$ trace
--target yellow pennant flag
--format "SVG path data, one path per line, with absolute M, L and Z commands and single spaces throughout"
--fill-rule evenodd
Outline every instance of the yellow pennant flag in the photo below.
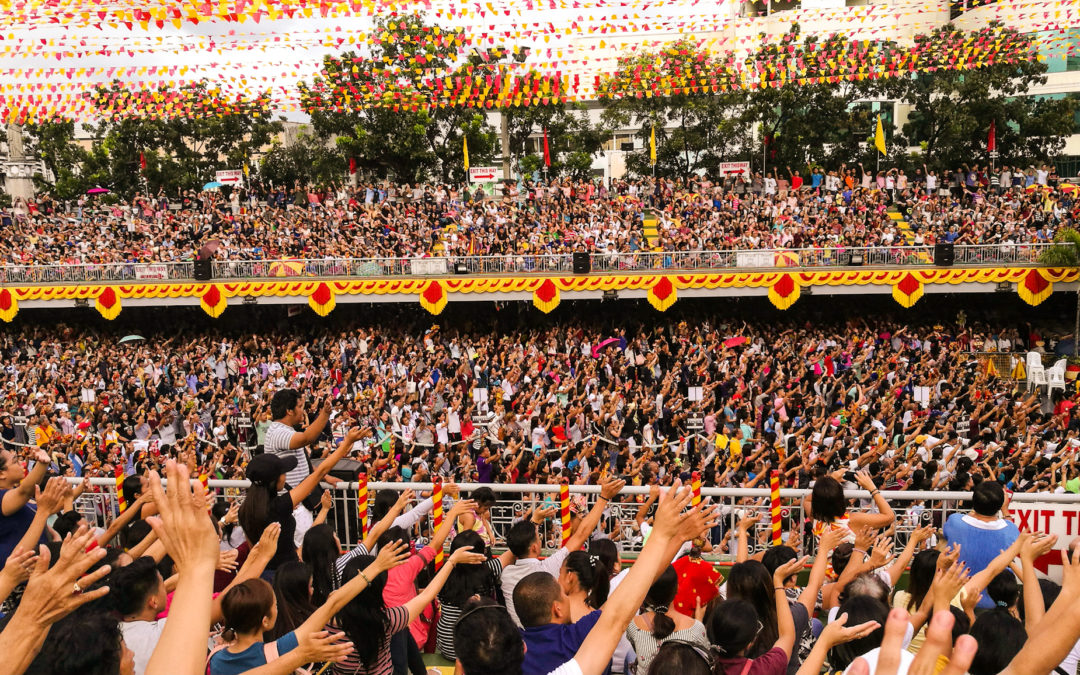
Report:
M 651 165 L 655 166 L 657 161 L 656 145 L 655 128 L 655 124 L 651 127 L 650 146 L 650 161 Z
M 468 171 L 470 166 L 469 159 L 469 154 L 467 141 L 467 137 L 463 137 L 463 147 L 464 163 L 464 167 L 465 171 Z
M 887 155 L 884 133 L 880 113 L 877 118 L 876 129 L 874 143 L 877 150 L 883 155 Z
M 244 176 L 249 176 L 249 167 L 247 163 L 245 161 L 242 168 Z

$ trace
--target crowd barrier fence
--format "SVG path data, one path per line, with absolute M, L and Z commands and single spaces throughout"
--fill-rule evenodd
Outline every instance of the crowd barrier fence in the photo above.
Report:
M 760 516 L 749 537 L 751 553 L 770 546 L 770 490 L 761 488 L 701 488 L 703 502 L 719 505 L 722 517 L 719 525 L 710 533 L 713 545 L 720 544 L 726 532 L 732 532 L 743 517 Z M 967 492 L 886 491 L 882 493 L 893 505 L 897 520 L 893 535 L 896 553 L 904 548 L 912 531 L 926 525 L 942 526 L 950 513 L 968 511 L 965 503 L 972 495 Z M 511 524 L 523 516 L 536 504 L 558 508 L 559 485 L 506 484 L 473 484 L 461 483 L 462 498 L 478 487 L 490 487 L 500 499 L 490 512 L 490 521 L 500 546 Z M 606 533 L 617 539 L 624 554 L 635 554 L 642 546 L 634 523 L 641 503 L 648 495 L 648 487 L 626 486 L 619 495 L 628 501 L 611 501 L 600 524 Z M 334 504 L 329 520 L 336 529 L 343 546 L 352 548 L 363 539 L 356 515 L 358 482 L 329 485 Z M 816 540 L 809 533 L 802 503 L 809 490 L 782 489 L 780 493 L 783 528 L 788 543 L 805 555 L 814 555 Z M 94 478 L 88 491 L 79 498 L 76 507 L 90 523 L 103 528 L 118 514 L 115 479 Z M 209 490 L 215 500 L 241 501 L 249 483 L 243 480 L 209 480 Z M 367 486 L 370 501 L 381 490 L 402 491 L 410 488 L 417 493 L 416 501 L 433 488 L 431 483 L 370 482 Z M 1080 504 L 1080 495 L 1016 493 L 1012 500 L 1018 507 L 1030 502 Z M 572 502 L 587 510 L 599 496 L 599 486 L 573 486 L 569 487 Z M 557 514 L 540 528 L 545 549 L 552 550 L 558 547 L 562 535 Z M 860 500 L 856 510 L 868 509 L 871 497 L 865 490 L 845 491 L 847 498 Z M 430 514 L 418 524 L 416 536 L 429 537 L 432 523 Z M 717 555 L 735 551 L 733 536 L 729 548 L 713 551 Z M 443 511 L 449 511 L 451 499 L 447 498 Z M 73 485 L 80 479 L 69 478 Z
M 932 267 L 936 263 L 934 246 L 875 246 L 832 248 L 688 251 L 597 252 L 590 254 L 590 268 L 593 273 L 627 273 L 657 271 L 683 271 L 842 268 L 875 267 Z M 451 275 L 572 274 L 575 270 L 573 254 L 532 255 L 514 254 L 493 256 L 458 256 L 411 258 L 336 258 L 265 260 L 214 260 L 212 265 L 213 279 L 426 277 Z M 195 275 L 195 263 L 191 261 L 167 262 L 0 266 L 0 284 L 48 284 L 118 282 L 192 281 Z M 1052 243 L 961 245 L 954 247 L 954 264 L 962 266 L 1010 266 L 1038 264 L 1041 255 Z

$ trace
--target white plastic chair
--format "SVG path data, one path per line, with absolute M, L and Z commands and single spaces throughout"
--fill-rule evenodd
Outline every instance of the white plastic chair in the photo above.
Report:
M 1029 365 L 1027 375 L 1027 390 L 1029 391 L 1033 388 L 1037 388 L 1040 386 L 1046 386 L 1048 383 L 1046 372 L 1041 364 Z
M 1066 359 L 1060 359 L 1049 369 L 1045 371 L 1048 395 L 1055 389 L 1059 389 L 1065 392 L 1066 384 L 1065 376 L 1066 364 Z
M 1026 361 L 1025 366 L 1029 372 L 1033 367 L 1042 367 L 1042 356 L 1039 352 L 1033 351 L 1029 351 L 1026 356 Z

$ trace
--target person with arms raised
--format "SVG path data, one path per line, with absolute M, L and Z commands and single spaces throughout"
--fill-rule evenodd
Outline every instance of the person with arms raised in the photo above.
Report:
M 534 511 L 531 519 L 519 521 L 512 525 L 507 536 L 507 546 L 517 560 L 503 570 L 501 584 L 507 608 L 516 624 L 521 625 L 514 607 L 514 591 L 518 583 L 533 572 L 545 572 L 556 580 L 568 553 L 580 549 L 599 523 L 607 504 L 625 486 L 625 482 L 611 477 L 603 480 L 599 499 L 560 549 L 543 560 L 539 560 L 543 545 L 536 525 L 544 519 L 545 511 Z

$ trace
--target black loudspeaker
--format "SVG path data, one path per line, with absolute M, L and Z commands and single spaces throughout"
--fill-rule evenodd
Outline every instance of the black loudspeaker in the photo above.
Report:
M 334 507 L 329 518 L 329 522 L 341 541 L 349 541 L 358 542 L 364 539 L 358 516 L 357 504 L 355 491 L 345 491 L 333 490 L 329 492 L 334 496 Z M 362 464 L 356 460 L 344 459 L 339 461 L 329 474 L 344 481 L 357 482 Z M 311 460 L 313 470 L 324 460 L 320 458 Z M 369 513 L 369 525 L 373 522 Z
M 194 262 L 194 276 L 196 281 L 209 281 L 213 278 L 212 267 L 212 260 L 208 259 L 203 260 L 197 259 Z
M 951 243 L 939 243 L 935 245 L 934 254 L 934 264 L 938 266 L 952 266 L 954 263 L 954 245 Z
M 578 274 L 588 274 L 591 270 L 591 264 L 590 255 L 585 252 L 575 252 L 573 255 L 573 273 Z
M 357 460 L 343 459 L 336 463 L 329 475 L 339 479 L 351 482 L 357 481 L 363 464 Z M 312 469 L 317 468 L 323 460 L 322 458 L 311 459 Z

